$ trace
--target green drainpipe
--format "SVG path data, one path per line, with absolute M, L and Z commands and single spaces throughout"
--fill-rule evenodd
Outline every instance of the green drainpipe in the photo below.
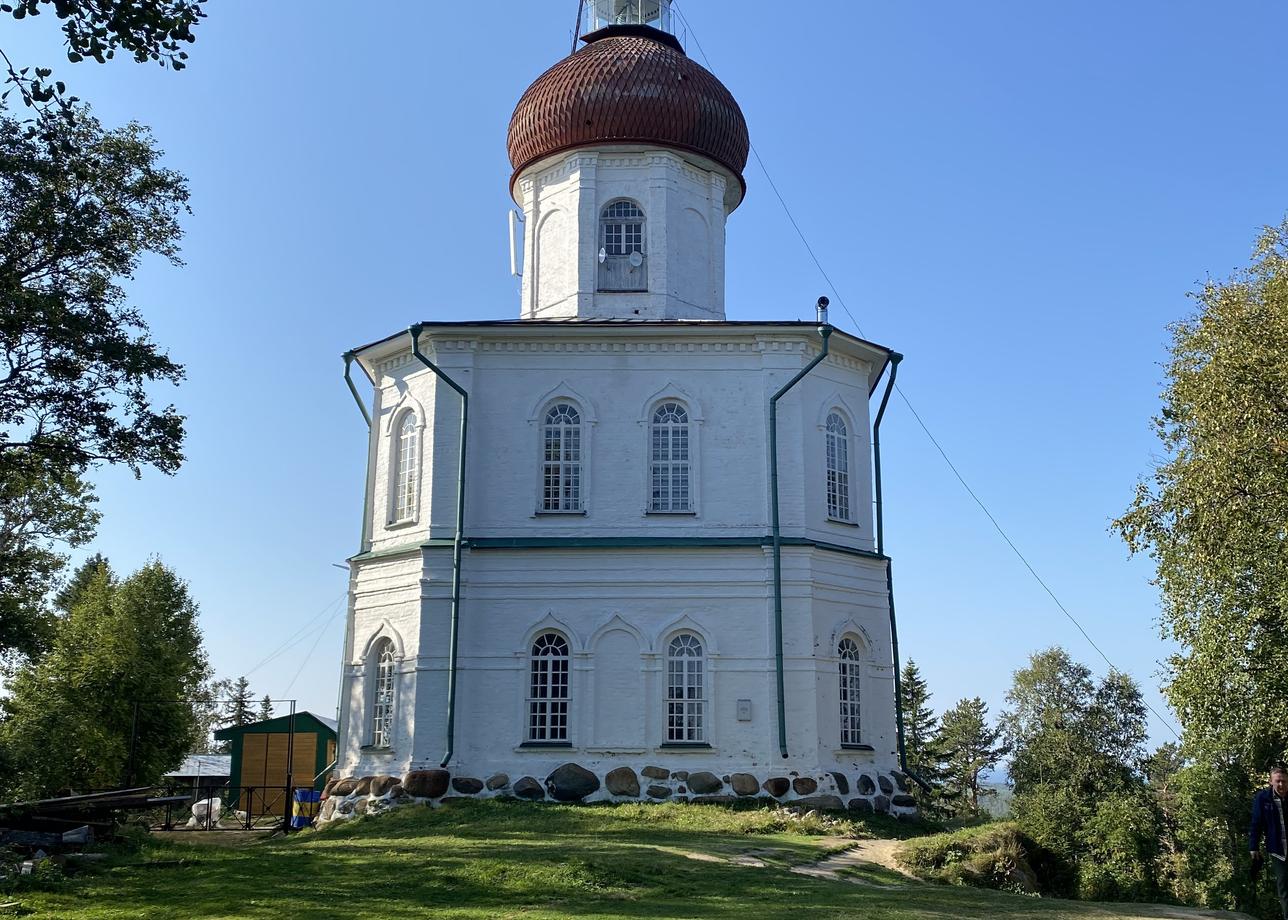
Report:
M 829 338 L 833 328 L 827 322 L 828 297 L 820 297 L 817 303 L 818 331 L 822 340 L 821 352 L 788 382 L 769 398 L 770 494 L 771 502 L 772 544 L 774 596 L 775 659 L 776 677 L 778 746 L 783 759 L 788 757 L 785 708 L 781 566 L 781 534 L 780 530 L 777 443 L 777 401 L 828 356 Z
M 424 326 L 415 323 L 409 330 L 412 340 L 412 354 L 441 380 L 458 393 L 462 401 L 460 426 L 457 483 L 456 522 L 453 543 L 452 580 L 448 673 L 446 747 L 440 766 L 445 768 L 453 756 L 457 666 L 458 633 L 460 600 L 460 580 L 464 514 L 466 455 L 468 419 L 468 393 L 420 351 L 418 340 Z
M 891 560 L 886 556 L 885 562 L 893 662 L 898 753 L 901 771 L 928 792 L 931 787 L 927 782 L 909 770 L 907 765 L 902 701 L 900 665 Z M 903 358 L 901 354 L 892 352 L 889 359 L 890 373 L 873 428 L 873 439 L 876 535 L 876 552 L 885 558 L 884 543 L 880 439 L 880 427 L 897 375 L 897 369 Z
M 356 356 L 352 350 L 343 354 L 345 366 L 344 373 L 345 381 L 370 431 L 372 425 L 372 418 L 351 377 L 351 366 Z M 362 523 L 360 530 L 360 545 L 359 552 L 364 552 L 368 549 L 366 537 L 368 516 L 370 509 L 370 485 L 369 480 L 364 486 L 364 497 Z M 371 476 L 368 470 L 368 481 Z

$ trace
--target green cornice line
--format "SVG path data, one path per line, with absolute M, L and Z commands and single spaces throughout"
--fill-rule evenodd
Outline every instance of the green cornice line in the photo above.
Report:
M 605 537 L 548 537 L 475 537 L 465 539 L 464 543 L 472 550 L 559 549 L 633 549 L 767 547 L 772 545 L 772 536 L 722 537 L 662 537 L 640 536 Z M 368 552 L 352 557 L 350 561 L 363 561 L 409 554 L 424 548 L 451 548 L 454 541 L 450 539 L 432 539 Z M 809 547 L 880 561 L 887 558 L 872 551 L 828 542 L 796 537 L 782 537 L 780 543 L 784 546 Z

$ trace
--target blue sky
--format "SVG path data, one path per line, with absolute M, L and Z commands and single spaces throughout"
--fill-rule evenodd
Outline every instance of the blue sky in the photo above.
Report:
M 1168 324 L 1193 310 L 1186 292 L 1245 263 L 1259 228 L 1288 212 L 1288 125 L 1283 100 L 1288 7 L 1276 2 L 864 3 L 798 6 L 681 1 L 680 6 L 716 72 L 742 104 L 756 148 L 866 336 L 906 353 L 900 384 L 965 476 L 1052 587 L 1119 666 L 1138 677 L 1159 709 L 1157 604 L 1147 560 L 1131 560 L 1108 527 L 1158 454 L 1147 420 L 1157 409 Z M 51 65 L 109 126 L 134 118 L 152 127 L 170 165 L 190 177 L 193 195 L 181 270 L 150 261 L 129 288 L 157 337 L 189 371 L 171 397 L 189 420 L 188 461 L 178 476 L 101 471 L 103 523 L 94 546 L 125 571 L 157 554 L 191 582 L 216 670 L 327 715 L 335 708 L 346 573 L 332 566 L 356 550 L 366 432 L 341 380 L 341 352 L 422 320 L 516 317 L 518 287 L 507 271 L 505 126 L 522 89 L 569 48 L 573 2 L 357 5 L 353 3 L 212 3 L 184 73 L 119 60 L 106 66 L 62 64 L 55 17 L 0 25 L 0 45 L 20 64 Z M 903 652 L 920 663 L 940 708 L 973 694 L 1000 710 L 1010 675 L 1034 649 L 1057 643 L 1100 671 L 1104 666 L 999 539 L 898 400 L 884 425 L 888 548 L 895 559 Z M 754 159 L 747 169 L 748 198 L 728 222 L 727 302 L 730 319 L 807 319 L 825 286 Z M 276 659 L 251 670 L 311 620 L 322 625 Z M 854 321 L 834 307 L 837 325 L 854 331 Z

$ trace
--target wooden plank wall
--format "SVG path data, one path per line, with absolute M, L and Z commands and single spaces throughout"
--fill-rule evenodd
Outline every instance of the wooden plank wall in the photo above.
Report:
M 289 737 L 287 733 L 248 733 L 243 736 L 243 747 L 239 785 L 246 787 L 266 788 L 264 793 L 256 792 L 251 797 L 244 797 L 245 804 L 241 807 L 253 815 L 282 813 L 284 790 L 287 780 L 287 754 Z M 293 784 L 298 787 L 311 787 L 316 770 L 317 734 L 295 734 L 291 761 Z

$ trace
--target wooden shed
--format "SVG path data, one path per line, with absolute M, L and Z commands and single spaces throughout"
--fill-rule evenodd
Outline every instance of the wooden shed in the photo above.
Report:
M 219 730 L 213 735 L 216 739 L 229 741 L 231 758 L 229 800 L 233 806 L 254 816 L 262 814 L 282 814 L 287 801 L 288 755 L 290 750 L 290 783 L 293 788 L 322 788 L 326 767 L 335 759 L 337 722 L 302 710 L 296 714 Z

